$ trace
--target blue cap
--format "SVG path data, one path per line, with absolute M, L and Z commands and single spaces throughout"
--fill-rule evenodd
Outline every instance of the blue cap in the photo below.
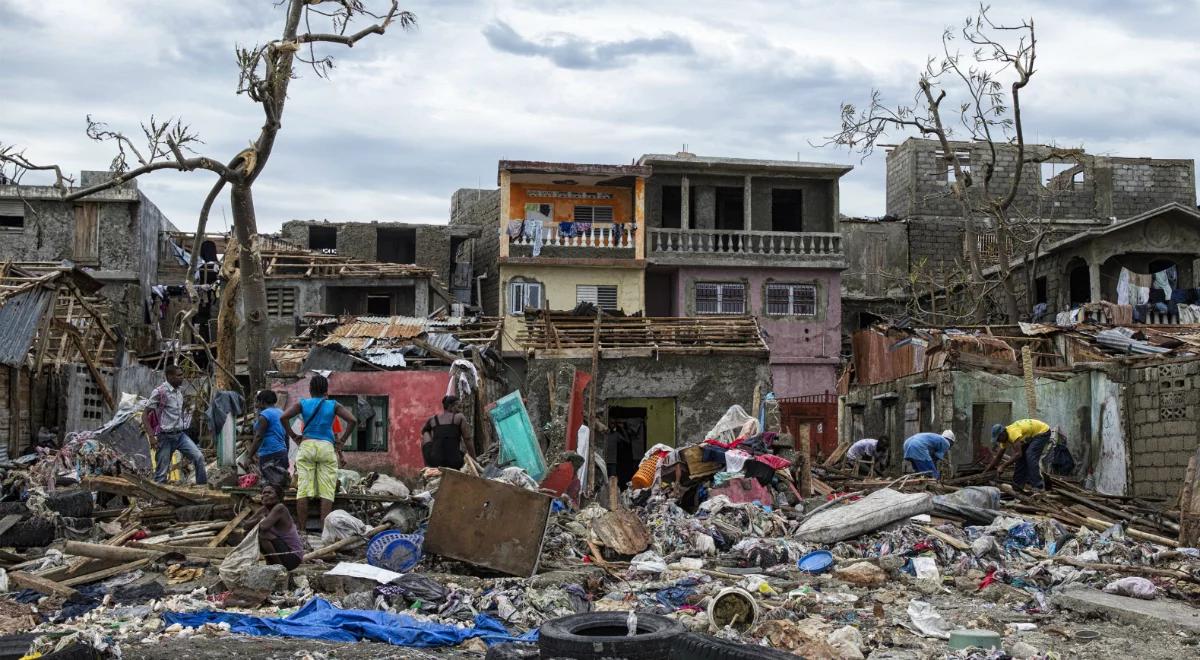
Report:
M 994 424 L 991 430 L 991 435 L 993 444 L 997 443 L 1000 436 L 1004 431 L 1005 427 L 1001 424 Z

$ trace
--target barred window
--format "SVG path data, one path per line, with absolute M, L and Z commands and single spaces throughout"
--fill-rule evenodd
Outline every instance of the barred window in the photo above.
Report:
M 817 310 L 817 291 L 816 286 L 807 284 L 770 284 L 767 288 L 766 314 L 773 315 L 816 316 Z
M 740 283 L 697 283 L 695 287 L 696 313 L 702 315 L 738 315 L 746 313 L 745 296 L 745 285 Z

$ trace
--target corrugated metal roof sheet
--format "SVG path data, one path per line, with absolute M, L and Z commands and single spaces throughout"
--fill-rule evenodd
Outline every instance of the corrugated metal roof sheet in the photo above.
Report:
M 37 287 L 9 298 L 0 308 L 0 364 L 16 367 L 24 365 L 41 321 L 56 290 L 43 287 Z

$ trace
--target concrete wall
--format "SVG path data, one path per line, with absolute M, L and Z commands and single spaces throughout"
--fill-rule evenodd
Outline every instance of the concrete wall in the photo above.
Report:
M 524 326 L 523 316 L 509 316 L 507 307 L 508 283 L 515 278 L 541 282 L 543 286 L 544 308 L 554 310 L 571 310 L 577 305 L 576 285 L 617 285 L 618 304 L 624 312 L 631 314 L 645 309 L 644 292 L 644 271 L 640 268 L 617 268 L 608 266 L 517 264 L 506 263 L 500 267 L 500 279 L 504 286 L 501 296 L 501 307 L 505 317 L 504 324 L 503 351 L 521 350 L 514 340 Z
M 836 270 L 758 268 L 698 268 L 684 267 L 677 271 L 675 308 L 685 316 L 695 316 L 695 284 L 699 282 L 739 282 L 745 285 L 747 293 L 747 313 L 756 316 L 767 337 L 767 342 L 771 350 L 771 362 L 776 378 L 774 391 L 779 398 L 823 393 L 834 389 L 841 345 L 840 328 L 841 320 L 840 275 Z M 768 315 L 766 308 L 766 287 L 773 283 L 811 284 L 817 287 L 817 313 L 815 317 L 781 316 Z
M 427 418 L 440 410 L 442 397 L 449 381 L 449 371 L 383 371 L 379 372 L 334 372 L 329 377 L 329 394 L 333 396 L 388 396 L 388 452 L 345 452 L 347 467 L 363 472 L 374 471 L 395 475 L 414 476 L 424 465 L 420 445 L 420 430 Z M 310 375 L 293 381 L 274 381 L 271 388 L 281 394 L 279 405 L 284 408 L 292 402 L 308 397 L 308 380 Z
M 904 294 L 904 285 L 909 269 L 908 233 L 910 227 L 902 222 L 886 222 L 845 219 L 840 223 L 843 250 L 847 260 L 847 268 L 841 275 L 842 297 L 893 297 Z
M 887 434 L 892 442 L 893 457 L 899 459 L 904 438 L 916 432 L 938 432 L 952 428 L 958 439 L 951 453 L 954 463 L 960 466 L 990 461 L 990 426 L 1030 417 L 1022 376 L 972 370 L 968 371 L 940 369 L 870 386 L 853 386 L 850 393 L 843 397 L 844 421 L 840 429 L 843 442 Z M 1038 409 L 1033 416 L 1061 429 L 1075 460 L 1080 478 L 1092 470 L 1107 494 L 1125 494 L 1125 441 L 1120 403 L 1120 377 L 1093 370 L 1072 373 L 1064 379 L 1035 378 Z M 995 404 L 1009 412 L 1002 418 L 974 419 L 977 407 Z M 893 470 L 900 471 L 899 460 L 893 460 Z
M 770 368 L 764 358 L 724 356 L 716 360 L 711 356 L 663 356 L 656 358 L 627 358 L 601 361 L 597 399 L 597 414 L 605 413 L 608 400 L 647 398 L 673 398 L 676 403 L 676 432 L 679 445 L 698 442 L 731 405 L 751 406 L 756 384 L 764 393 L 772 390 Z M 547 373 L 553 373 L 562 360 L 535 360 L 528 363 L 526 396 L 529 402 L 529 413 L 535 429 L 541 429 L 549 419 L 549 410 Z M 591 371 L 590 360 L 567 360 L 580 371 Z
M 1084 180 L 1077 184 L 1043 185 L 1041 164 L 1027 162 L 1022 171 L 1015 208 L 1023 216 L 1055 219 L 1129 217 L 1173 201 L 1192 206 L 1196 203 L 1194 160 L 1188 159 L 1121 158 L 1080 154 L 1078 159 L 1054 157 L 1068 167 L 1081 164 Z M 909 139 L 887 153 L 887 212 L 898 217 L 925 216 L 962 217 L 961 205 L 950 193 L 945 161 L 939 157 L 940 143 L 934 140 Z M 1016 148 L 1009 145 L 998 145 L 997 165 L 991 186 L 992 191 L 1006 191 L 1018 169 Z M 965 153 L 978 191 L 983 164 L 991 160 L 987 143 L 954 142 L 950 144 L 956 152 Z M 1026 145 L 1025 158 L 1051 158 L 1052 147 L 1043 145 Z
M 480 237 L 474 240 L 472 262 L 476 281 L 473 285 L 473 300 L 483 308 L 485 314 L 495 316 L 500 315 L 500 298 L 499 247 L 500 191 L 496 190 L 459 189 L 452 196 L 450 212 L 450 226 L 462 225 L 481 228 Z M 477 299 L 476 290 L 482 291 L 482 300 Z
M 1200 359 L 1130 368 L 1127 397 L 1128 431 L 1133 495 L 1175 498 L 1181 488 L 1190 456 L 1200 444 Z
M 139 191 L 135 180 L 94 195 L 83 201 L 65 203 L 57 199 L 57 190 L 39 186 L 0 185 L 0 201 L 21 201 L 25 206 L 25 222 L 23 228 L 0 228 L 0 260 L 57 262 L 69 260 L 97 271 L 96 277 L 106 284 L 100 293 L 112 303 L 111 322 L 126 334 L 131 349 L 146 351 L 157 349 L 150 342 L 152 335 L 144 323 L 145 307 L 152 286 L 157 283 L 160 231 L 174 231 L 174 227 L 150 199 Z M 76 206 L 96 204 L 98 226 L 96 259 L 75 254 Z M 81 186 L 93 185 L 110 176 L 108 172 L 84 171 L 78 181 Z
M 752 231 L 772 231 L 772 189 L 801 189 L 802 211 L 802 230 L 809 232 L 834 232 L 837 182 L 825 179 L 794 177 L 765 177 L 753 176 L 751 180 L 751 199 Z M 744 188 L 745 178 L 742 174 L 724 175 L 716 174 L 688 174 L 692 197 L 690 201 L 691 229 L 716 229 L 716 187 Z M 664 186 L 681 186 L 681 173 L 664 171 L 660 165 L 646 182 L 646 224 L 650 227 L 662 227 L 662 190 Z
M 445 282 L 450 282 L 453 267 L 452 240 L 455 236 L 465 238 L 473 232 L 464 228 L 430 224 L 393 222 L 336 222 L 309 220 L 295 220 L 284 223 L 281 229 L 282 238 L 301 247 L 308 248 L 310 227 L 333 227 L 337 230 L 336 247 L 338 255 L 370 262 L 380 261 L 379 244 L 379 231 L 398 230 L 412 230 L 415 242 L 415 257 L 410 263 L 432 269 Z

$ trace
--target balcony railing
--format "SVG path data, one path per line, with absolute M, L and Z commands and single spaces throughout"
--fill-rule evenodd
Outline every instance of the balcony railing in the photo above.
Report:
M 631 249 L 635 247 L 633 231 L 617 224 L 594 224 L 588 229 L 581 231 L 576 227 L 574 231 L 564 233 L 559 223 L 544 223 L 541 230 L 540 243 L 542 247 Z M 539 237 L 531 235 L 527 227 L 525 232 L 520 237 L 510 240 L 510 245 L 519 246 L 533 246 Z
M 714 254 L 811 257 L 839 257 L 843 255 L 840 234 L 836 233 L 744 231 L 722 230 L 649 228 L 650 249 L 651 255 L 710 255 Z

